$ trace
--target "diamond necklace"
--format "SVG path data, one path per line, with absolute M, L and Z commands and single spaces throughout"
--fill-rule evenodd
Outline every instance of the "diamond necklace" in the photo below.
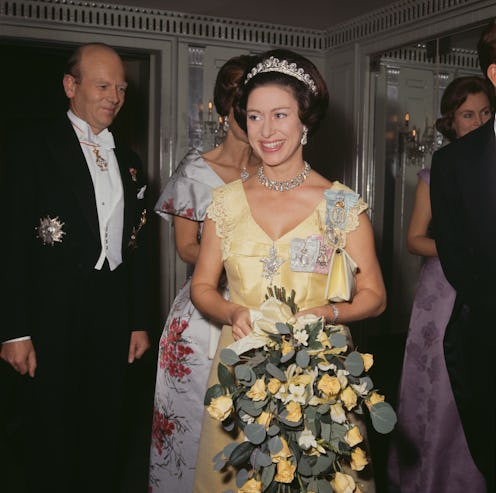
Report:
M 269 189 L 282 192 L 291 190 L 298 187 L 303 184 L 306 179 L 310 173 L 311 169 L 310 165 L 306 162 L 304 162 L 304 168 L 302 172 L 296 176 L 289 180 L 283 181 L 277 181 L 269 179 L 264 175 L 263 169 L 263 165 L 259 166 L 257 173 L 257 177 L 260 183 Z

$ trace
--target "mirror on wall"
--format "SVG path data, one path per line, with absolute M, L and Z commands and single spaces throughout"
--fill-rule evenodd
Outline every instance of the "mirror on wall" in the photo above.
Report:
M 375 211 L 377 221 L 381 221 L 382 239 L 379 251 L 389 298 L 389 333 L 406 333 L 422 258 L 408 252 L 406 244 L 407 229 L 412 211 L 419 170 L 429 168 L 433 151 L 445 144 L 442 135 L 435 130 L 434 124 L 439 115 L 441 97 L 448 84 L 455 78 L 467 75 L 482 75 L 479 68 L 476 45 L 484 25 L 479 24 L 456 32 L 389 50 L 371 57 L 371 78 L 370 82 L 373 132 L 373 157 L 377 171 L 375 184 L 376 194 L 381 196 Z

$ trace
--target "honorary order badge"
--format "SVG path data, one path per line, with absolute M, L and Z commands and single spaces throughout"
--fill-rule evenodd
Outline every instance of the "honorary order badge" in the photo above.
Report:
M 45 218 L 40 218 L 40 224 L 35 228 L 37 232 L 37 237 L 41 240 L 43 245 L 48 245 L 53 246 L 55 243 L 62 242 L 62 239 L 65 234 L 62 228 L 65 223 L 60 221 L 59 217 L 51 218 L 49 215 Z

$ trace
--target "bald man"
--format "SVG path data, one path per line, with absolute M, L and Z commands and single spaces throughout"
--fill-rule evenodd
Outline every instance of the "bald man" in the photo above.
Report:
M 126 366 L 142 356 L 149 346 L 144 295 L 146 269 L 144 239 L 146 216 L 143 199 L 145 188 L 141 164 L 137 156 L 114 139 L 108 129 L 124 103 L 127 84 L 123 64 L 118 54 L 107 45 L 94 43 L 79 47 L 69 60 L 62 80 L 70 109 L 57 120 L 34 129 L 9 146 L 4 162 L 7 173 L 5 220 L 9 234 L 6 240 L 6 284 L 9 293 L 3 298 L 5 319 L 0 326 L 1 357 L 20 374 L 26 397 L 23 416 L 26 433 L 26 465 L 28 469 L 29 492 L 112 492 L 118 490 L 117 461 Z

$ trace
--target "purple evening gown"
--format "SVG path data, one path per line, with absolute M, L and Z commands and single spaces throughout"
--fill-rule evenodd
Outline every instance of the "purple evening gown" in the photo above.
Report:
M 439 259 L 435 257 L 428 257 L 421 270 L 412 310 L 399 390 L 397 410 L 398 421 L 391 445 L 388 464 L 388 471 L 391 493 L 486 493 L 484 478 L 476 467 L 470 455 L 452 392 L 444 357 L 443 344 L 444 332 L 452 311 L 456 293 L 444 276 Z M 429 184 L 429 170 L 422 170 L 418 177 Z

